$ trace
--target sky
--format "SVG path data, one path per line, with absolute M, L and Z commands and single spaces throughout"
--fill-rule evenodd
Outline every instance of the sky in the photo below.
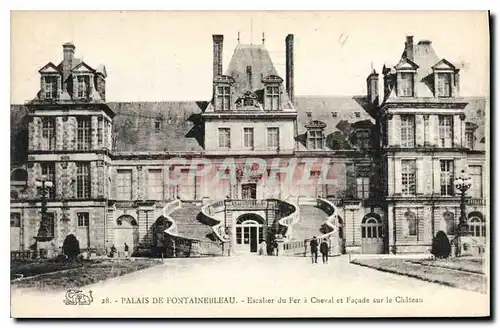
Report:
M 223 65 L 225 71 L 237 42 L 239 31 L 241 44 L 261 44 L 265 32 L 265 44 L 280 75 L 285 77 L 285 38 L 287 34 L 295 34 L 295 95 L 366 95 L 366 78 L 373 66 L 379 73 L 384 64 L 394 66 L 398 61 L 403 50 L 406 36 L 413 35 L 415 41 L 431 40 L 438 57 L 447 59 L 461 69 L 461 96 L 487 96 L 489 88 L 489 43 L 487 13 L 483 12 L 306 12 L 256 12 L 160 12 L 151 11 L 125 12 L 112 11 L 34 12 L 26 11 L 11 13 L 11 103 L 23 103 L 34 98 L 39 89 L 40 79 L 38 70 L 50 61 L 57 65 L 62 59 L 62 43 L 73 42 L 76 47 L 75 54 L 93 67 L 103 63 L 107 69 L 106 91 L 107 101 L 209 100 L 211 96 L 212 64 L 212 34 L 224 34 Z

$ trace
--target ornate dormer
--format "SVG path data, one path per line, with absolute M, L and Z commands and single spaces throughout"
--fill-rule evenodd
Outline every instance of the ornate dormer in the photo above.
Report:
M 262 82 L 264 85 L 264 108 L 266 111 L 281 110 L 281 96 L 283 92 L 283 86 L 282 88 L 283 79 L 276 75 L 269 75 L 262 78 Z
M 234 91 L 233 86 L 234 80 L 231 76 L 223 75 L 216 75 L 213 81 L 214 89 L 213 105 L 216 111 L 227 111 L 232 109 L 232 101 L 231 101 Z
M 73 89 L 73 100 L 88 100 L 93 99 L 100 98 L 99 94 L 96 91 L 94 83 L 94 78 L 96 71 L 84 62 L 82 62 L 71 70 L 72 75 Z
M 411 59 L 403 57 L 398 64 L 394 67 L 396 71 L 396 87 L 398 97 L 416 97 L 416 85 L 415 80 L 416 72 L 419 67 L 418 65 L 414 63 Z
M 59 100 L 62 90 L 62 71 L 57 68 L 51 61 L 40 70 L 38 71 L 41 75 L 40 96 L 40 100 Z
M 326 125 L 323 121 L 313 120 L 304 125 L 307 130 L 306 134 L 307 142 L 307 148 L 311 150 L 320 150 L 324 149 L 325 138 L 324 137 L 324 130 L 326 127 Z
M 445 59 L 441 59 L 438 63 L 432 66 L 434 77 L 434 96 L 438 98 L 450 98 L 458 96 L 459 70 L 460 69 L 456 69 L 455 66 Z
M 259 109 L 261 108 L 257 95 L 253 92 L 249 91 L 245 91 L 236 101 L 236 105 L 239 110 L 246 110 L 244 109 L 251 110 Z
M 474 148 L 475 143 L 476 139 L 475 132 L 479 126 L 474 123 L 470 122 L 466 122 L 465 125 L 465 142 L 466 142 L 465 146 L 471 150 L 475 149 Z

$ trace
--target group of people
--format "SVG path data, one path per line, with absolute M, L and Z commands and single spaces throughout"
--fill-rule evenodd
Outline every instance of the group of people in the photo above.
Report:
M 108 256 L 113 258 L 116 254 L 116 258 L 117 257 L 118 252 L 114 244 L 110 247 L 109 252 L 107 252 Z M 125 241 L 124 246 L 124 254 L 125 258 L 128 258 L 129 256 L 129 247 L 127 243 Z
M 322 239 L 319 243 L 315 235 L 312 240 L 311 240 L 309 244 L 311 253 L 312 261 L 313 264 L 317 263 L 318 255 L 318 248 L 320 249 L 319 250 L 322 255 L 322 260 L 324 264 L 328 263 L 328 260 L 329 246 L 326 240 L 327 239 Z
M 271 241 L 269 246 L 268 248 L 267 244 L 265 240 L 262 240 L 259 245 L 258 252 L 259 255 L 272 255 L 277 256 L 279 255 L 279 251 L 278 242 L 275 240 Z

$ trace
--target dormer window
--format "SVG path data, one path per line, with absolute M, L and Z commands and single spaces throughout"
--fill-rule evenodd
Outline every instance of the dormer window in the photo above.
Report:
M 436 90 L 437 97 L 448 98 L 452 96 L 452 74 L 450 73 L 435 73 L 437 74 L 436 79 L 437 83 Z
M 414 95 L 414 73 L 412 72 L 402 72 L 400 73 L 399 86 L 399 96 L 402 97 L 413 97 Z
M 84 76 L 86 75 L 82 76 L 78 76 L 77 79 L 77 98 L 81 99 L 88 98 L 89 94 L 89 76 Z
M 269 86 L 267 87 L 266 88 L 266 109 L 271 110 L 279 110 L 280 98 L 279 86 Z
M 468 149 L 472 150 L 474 149 L 475 137 L 475 130 L 476 130 L 478 126 L 475 124 L 470 122 L 466 122 L 465 127 L 465 147 L 470 148 Z
M 326 126 L 326 124 L 320 121 L 311 121 L 305 125 L 307 132 L 307 148 L 313 150 L 320 150 L 324 148 L 324 135 L 323 131 Z
M 45 99 L 56 99 L 57 97 L 57 89 L 58 77 L 56 76 L 52 75 L 50 76 L 45 76 L 44 79 L 45 84 L 44 95 Z
M 220 107 L 217 109 L 222 110 L 229 110 L 230 108 L 230 87 L 228 86 L 218 86 L 217 89 L 217 93 L 218 103 Z
M 265 102 L 264 106 L 265 110 L 275 111 L 281 109 L 281 87 L 283 80 L 279 76 L 275 75 L 270 75 L 263 78 L 262 81 L 265 86 Z

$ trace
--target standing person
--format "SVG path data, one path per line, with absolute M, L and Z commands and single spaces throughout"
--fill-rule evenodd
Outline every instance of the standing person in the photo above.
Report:
M 328 244 L 324 238 L 320 244 L 320 251 L 322 255 L 322 260 L 324 264 L 327 263 L 328 263 Z
M 125 241 L 124 246 L 124 252 L 125 258 L 128 258 L 129 256 L 129 247 Z
M 277 257 L 279 255 L 279 251 L 278 244 L 276 240 L 274 240 L 272 244 L 273 254 L 274 256 L 274 252 Z
M 316 238 L 316 236 L 314 236 L 312 240 L 310 241 L 310 245 L 312 260 L 312 264 L 317 263 L 318 253 L 318 242 Z

